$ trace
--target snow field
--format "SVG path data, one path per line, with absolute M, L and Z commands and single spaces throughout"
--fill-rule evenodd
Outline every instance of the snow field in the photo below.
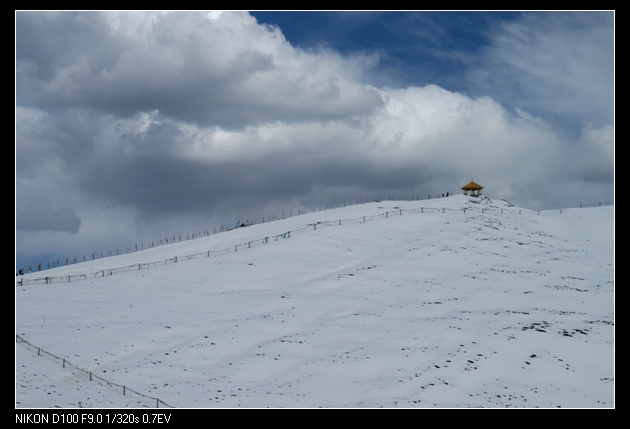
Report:
M 37 345 L 107 379 L 181 407 L 614 407 L 614 207 L 563 210 L 563 214 L 513 214 L 503 201 L 455 196 L 427 201 L 373 203 L 300 216 L 131 254 L 46 271 L 53 275 L 67 275 L 130 264 L 227 247 L 320 222 L 431 205 L 453 209 L 444 213 L 410 213 L 359 223 L 324 226 L 239 251 L 81 281 L 43 285 L 29 284 L 16 288 L 16 333 Z M 38 376 L 20 369 L 21 351 L 16 358 L 16 407 L 45 406 L 30 387 Z M 63 393 L 47 405 L 104 407 L 119 406 L 106 395 L 95 403 L 89 384 L 75 393 Z M 65 381 L 57 379 L 52 382 L 62 392 Z

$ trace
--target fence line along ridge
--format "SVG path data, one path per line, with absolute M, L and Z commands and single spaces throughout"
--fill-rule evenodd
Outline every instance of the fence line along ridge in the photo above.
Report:
M 90 276 L 96 278 L 110 276 L 116 273 L 139 270 L 171 263 L 177 263 L 179 259 L 189 260 L 194 258 L 215 256 L 233 252 L 238 252 L 239 248 L 250 248 L 256 245 L 269 243 L 270 238 L 276 241 L 280 238 L 287 239 L 296 234 L 310 229 L 317 230 L 317 227 L 330 226 L 340 226 L 345 223 L 364 223 L 372 220 L 386 218 L 396 215 L 400 216 L 404 213 L 436 213 L 478 211 L 482 213 L 495 212 L 502 214 L 535 215 L 557 215 L 567 211 L 567 209 L 538 211 L 532 210 L 477 207 L 469 207 L 457 209 L 420 207 L 415 209 L 396 209 L 372 216 L 362 216 L 350 219 L 342 219 L 313 223 L 301 228 L 231 246 L 221 250 L 209 250 L 179 257 L 177 256 L 165 260 L 133 264 L 125 266 L 100 270 L 94 273 L 60 276 L 48 276 L 28 279 L 22 278 L 16 281 L 16 286 L 22 286 L 28 283 L 44 284 L 68 282 L 75 280 L 85 280 Z M 591 206 L 612 205 L 614 203 L 599 203 Z

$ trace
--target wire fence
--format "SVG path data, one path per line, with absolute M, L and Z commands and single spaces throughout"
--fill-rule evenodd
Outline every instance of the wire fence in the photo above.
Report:
M 198 258 L 208 258 L 267 244 L 271 241 L 285 240 L 305 231 L 332 226 L 340 226 L 352 223 L 363 223 L 379 219 L 385 219 L 410 213 L 420 214 L 439 213 L 462 213 L 472 212 L 523 215 L 551 216 L 563 214 L 568 209 L 538 211 L 518 209 L 483 207 L 480 203 L 484 200 L 479 200 L 479 207 L 471 207 L 455 209 L 443 208 L 431 208 L 423 207 L 412 209 L 403 209 L 399 208 L 379 214 L 354 218 L 312 223 L 300 228 L 238 244 L 219 250 L 209 250 L 187 255 L 177 256 L 164 260 L 132 264 L 124 266 L 104 269 L 90 273 L 60 276 L 46 276 L 34 278 L 21 278 L 16 281 L 16 286 L 23 286 L 31 284 L 42 284 L 61 283 L 110 276 L 119 273 L 140 270 Z M 613 203 L 599 203 L 599 205 L 613 205 Z
M 89 380 L 114 389 L 126 396 L 130 396 L 152 405 L 146 405 L 147 409 L 153 407 L 153 403 L 156 408 L 164 407 L 171 408 L 176 408 L 168 404 L 158 398 L 142 394 L 124 385 L 112 382 L 101 377 L 87 370 L 81 368 L 72 363 L 65 358 L 61 358 L 43 349 L 32 344 L 16 334 L 16 342 L 40 356 L 45 357 L 59 364 L 64 368 L 72 369 L 83 373 L 90 378 Z
M 579 207 L 582 208 L 594 207 L 609 206 L 614 205 L 614 203 L 612 202 L 598 202 L 600 203 L 588 204 L 580 204 Z
M 75 256 L 73 258 L 69 256 L 65 258 L 65 266 L 98 259 L 141 251 L 152 248 L 198 238 L 232 230 L 238 228 L 241 224 L 240 220 L 233 229 L 223 224 L 220 228 L 213 228 L 212 234 L 208 228 L 201 230 L 189 232 L 184 235 L 181 233 L 151 241 L 145 244 L 143 243 L 114 250 L 86 253 L 79 257 Z M 388 199 L 391 201 L 396 199 L 392 196 L 383 198 L 379 195 L 371 198 L 355 198 L 355 201 L 345 199 L 329 205 L 319 205 L 319 211 L 326 210 L 371 202 L 380 202 Z M 22 267 L 17 270 L 18 275 L 30 274 L 30 273 L 43 271 L 49 269 L 64 266 L 64 258 L 52 260 L 45 263 L 31 264 L 27 267 Z M 264 224 L 289 217 L 293 217 L 294 209 L 287 212 L 282 210 L 281 215 L 277 214 L 255 217 L 251 221 L 248 217 L 244 224 L 251 225 L 260 223 Z M 298 215 L 313 213 L 317 211 L 316 207 L 311 208 L 301 208 L 297 210 Z M 399 196 L 397 200 L 403 201 L 404 200 L 413 201 L 422 199 L 419 195 L 415 196 L 403 198 Z M 435 198 L 440 198 L 440 196 L 434 197 L 428 194 L 428 199 Z
M 136 252 L 160 246 L 203 237 L 237 228 L 242 225 L 248 226 L 259 223 L 265 223 L 265 218 L 263 215 L 259 220 L 256 216 L 251 222 L 249 218 L 243 224 L 239 221 L 233 229 L 222 225 L 220 229 L 214 228 L 212 234 L 209 229 L 189 232 L 184 236 L 182 234 L 170 236 L 149 242 L 146 246 L 142 244 L 106 252 L 94 252 L 85 254 L 81 257 L 65 257 L 65 266 L 91 260 L 102 259 L 108 257 Z M 323 206 L 319 205 L 319 211 L 343 207 L 371 202 L 392 201 L 416 201 L 421 199 L 420 195 L 412 197 L 394 199 L 392 196 L 382 199 L 380 195 L 370 198 L 350 200 Z M 57 259 L 44 264 L 38 263 L 34 269 L 32 265 L 27 268 L 21 268 L 16 271 L 18 275 L 30 274 L 34 272 L 40 272 L 49 269 L 64 266 L 64 261 Z M 293 210 L 287 213 L 282 212 L 281 216 L 276 214 L 267 216 L 267 223 L 289 217 L 293 217 Z M 592 204 L 579 204 L 580 208 L 614 205 L 614 202 L 600 202 Z M 311 209 L 298 209 L 298 215 L 317 212 L 315 207 Z M 440 198 L 440 194 L 432 198 L 430 194 L 427 199 Z M 448 196 L 449 192 L 441 195 L 441 197 Z

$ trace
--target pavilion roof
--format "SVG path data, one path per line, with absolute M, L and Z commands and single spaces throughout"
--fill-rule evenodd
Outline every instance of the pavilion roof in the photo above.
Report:
M 460 189 L 467 191 L 472 190 L 480 190 L 484 187 L 478 184 L 473 181 L 472 181 Z

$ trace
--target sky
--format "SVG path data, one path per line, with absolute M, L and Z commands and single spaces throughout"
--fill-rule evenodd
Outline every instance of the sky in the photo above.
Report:
M 44 12 L 16 11 L 15 18 L 16 43 L 15 120 L 16 267 L 141 246 L 164 237 L 229 227 L 239 221 L 378 198 L 423 198 L 457 192 L 472 179 L 484 186 L 484 194 L 532 209 L 548 209 L 614 200 L 614 12 Z
M 454 195 L 447 198 L 415 201 L 386 201 L 355 205 L 306 214 L 123 255 L 55 268 L 45 273 L 26 274 L 16 286 L 16 417 L 18 408 L 156 408 L 191 408 L 236 407 L 439 408 L 615 408 L 614 206 L 532 212 L 499 200 Z

